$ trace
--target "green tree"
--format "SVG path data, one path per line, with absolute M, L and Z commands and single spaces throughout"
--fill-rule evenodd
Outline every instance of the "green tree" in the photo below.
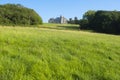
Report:
M 81 20 L 80 21 L 80 28 L 83 29 L 90 29 L 95 31 L 98 32 L 108 33 L 113 34 L 120 34 L 120 12 L 118 11 L 105 11 L 99 10 L 101 11 L 95 11 L 97 12 L 92 11 L 88 11 L 83 15 L 83 19 Z
M 83 19 L 87 19 L 88 21 L 92 21 L 92 20 L 95 15 L 96 11 L 90 10 L 84 13 L 86 14 L 83 15 Z
M 68 23 L 70 24 L 74 24 L 74 20 L 71 18 L 69 18 Z
M 88 22 L 89 21 L 85 19 L 81 19 L 79 22 L 80 26 L 80 29 L 89 29 Z
M 1 11 L 0 16 L 0 25 L 35 25 L 42 24 L 42 19 L 33 9 L 27 8 L 19 4 L 7 4 L 3 5 L 0 5 L 0 13 Z
M 80 24 L 80 28 L 83 29 L 91 29 L 91 24 L 92 26 L 91 22 L 92 22 L 95 15 L 96 11 L 90 10 L 84 13 L 86 14 L 83 15 L 83 19 L 81 19 L 79 23 Z
M 79 24 L 79 21 L 77 17 L 74 17 L 74 24 Z

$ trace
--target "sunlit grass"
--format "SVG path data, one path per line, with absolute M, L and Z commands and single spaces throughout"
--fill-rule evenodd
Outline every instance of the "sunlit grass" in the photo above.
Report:
M 79 29 L 79 25 L 73 24 L 60 24 L 48 23 L 44 23 L 43 25 L 39 25 L 40 28 L 52 29 L 63 30 L 73 30 L 78 31 Z
M 35 27 L 28 28 L 30 27 L 0 27 L 0 80 L 119 80 L 120 78 L 120 36 L 102 34 L 86 32 L 81 31 L 69 30 L 50 29 L 48 28 Z

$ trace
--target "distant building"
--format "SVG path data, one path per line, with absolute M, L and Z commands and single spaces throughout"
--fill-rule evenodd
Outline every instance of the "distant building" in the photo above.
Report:
M 54 19 L 55 18 L 51 18 L 47 21 L 50 23 L 58 23 L 63 24 L 67 24 L 67 22 L 68 22 L 66 18 L 62 16 L 58 17 Z

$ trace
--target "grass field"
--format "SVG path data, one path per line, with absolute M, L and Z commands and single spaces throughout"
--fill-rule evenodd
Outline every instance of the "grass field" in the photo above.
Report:
M 120 36 L 103 34 L 95 33 L 88 32 L 78 31 L 78 26 L 68 25 L 61 25 L 49 24 L 45 24 L 38 27 L 4 27 L 0 26 L 0 80 L 120 80 Z
M 49 29 L 64 30 L 71 30 L 74 31 L 72 30 L 76 31 L 77 30 L 78 32 L 79 28 L 79 25 L 71 24 L 55 24 L 47 23 L 43 23 L 45 24 L 38 26 L 41 28 L 42 28 L 46 29 L 44 28 Z

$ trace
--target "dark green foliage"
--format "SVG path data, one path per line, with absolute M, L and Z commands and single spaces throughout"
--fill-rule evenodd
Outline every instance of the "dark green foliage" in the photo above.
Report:
M 115 34 L 113 33 L 117 34 L 120 33 L 119 30 L 119 26 L 120 28 L 119 24 L 120 12 L 114 11 L 97 11 L 93 20 L 91 23 L 93 25 L 91 25 L 93 30 L 100 32 L 108 33 L 112 33 Z
M 68 23 L 70 24 L 74 24 L 74 20 L 71 18 L 69 18 Z
M 71 24 L 79 24 L 79 21 L 77 17 L 74 17 L 74 19 L 70 18 L 69 17 L 68 23 Z
M 3 5 L 0 5 L 0 25 L 33 25 L 42 24 L 42 20 L 40 16 L 32 9 L 27 8 L 19 4 L 7 4 Z
M 89 24 L 86 24 L 80 23 L 81 29 L 90 29 L 95 31 L 98 32 L 108 33 L 113 34 L 120 34 L 120 12 L 118 11 L 96 11 L 94 14 L 94 11 L 92 15 L 92 12 L 89 16 L 88 12 L 86 12 L 83 18 L 84 21 L 84 19 L 87 20 L 89 21 L 87 23 Z
M 88 11 L 83 15 L 83 19 L 85 19 L 89 21 L 93 21 L 92 20 L 94 16 L 96 11 L 90 10 Z
M 89 21 L 85 19 L 81 19 L 79 23 L 80 23 L 80 29 L 89 29 L 88 22 Z
M 79 21 L 77 17 L 74 17 L 74 22 L 75 24 L 79 24 Z

